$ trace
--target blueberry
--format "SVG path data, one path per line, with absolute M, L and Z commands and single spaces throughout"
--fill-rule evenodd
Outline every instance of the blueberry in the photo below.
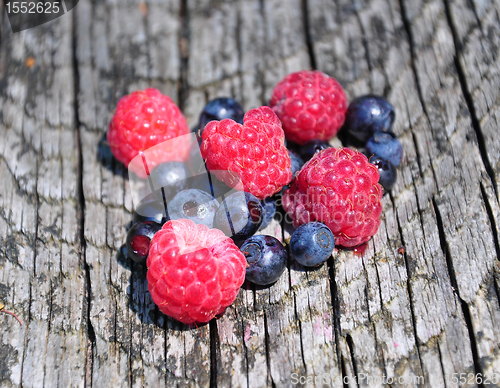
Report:
M 199 123 L 199 135 L 201 136 L 203 130 L 208 122 L 215 120 L 219 121 L 227 118 L 231 119 L 241 124 L 243 124 L 244 111 L 241 105 L 235 100 L 231 98 L 217 98 L 210 101 L 204 108 L 200 116 Z
M 219 181 L 213 173 L 206 173 L 194 177 L 190 183 L 190 187 L 199 189 L 208 193 L 215 198 L 219 198 L 234 189 L 232 189 L 223 182 Z
M 259 230 L 261 230 L 268 226 L 274 217 L 274 216 L 276 212 L 276 204 L 273 197 L 269 197 L 265 199 L 261 201 L 261 202 L 263 209 L 263 220 Z
M 163 200 L 159 200 L 155 198 L 151 193 L 141 201 L 134 212 L 133 220 L 133 224 L 146 221 L 152 221 L 162 225 L 169 219 L 168 215 L 166 213 L 164 204 Z
M 288 254 L 285 248 L 279 240 L 271 236 L 258 235 L 248 238 L 242 245 L 240 249 L 245 256 L 249 266 L 246 270 L 246 280 L 254 283 L 258 285 L 268 285 L 275 282 L 279 278 L 286 268 Z
M 331 145 L 327 142 L 320 140 L 313 140 L 306 143 L 302 146 L 298 148 L 298 152 L 302 159 L 306 162 L 312 158 L 316 153 L 324 149 L 331 148 Z
M 245 240 L 254 234 L 260 226 L 263 220 L 263 210 L 261 202 L 252 194 L 238 191 L 225 198 L 216 213 L 214 220 L 214 227 L 223 231 L 227 236 L 231 236 L 235 240 Z
M 162 187 L 167 201 L 168 201 L 172 198 L 179 192 L 188 188 L 187 185 L 186 179 L 189 175 L 189 172 L 187 168 L 182 162 L 174 161 L 170 162 L 163 162 L 151 171 L 150 176 L 153 185 L 155 197 L 161 200 L 164 198 L 161 190 Z
M 171 220 L 183 219 L 187 219 L 191 220 L 197 224 L 202 224 L 212 228 L 215 214 L 219 205 L 218 201 L 209 194 L 203 191 L 196 189 L 188 189 L 182 191 L 175 195 L 173 199 L 168 204 L 168 212 Z
M 304 161 L 296 152 L 289 150 L 289 154 L 291 159 L 291 166 L 293 177 L 295 177 L 305 163 Z
M 390 161 L 393 165 L 397 167 L 401 162 L 403 154 L 403 148 L 400 142 L 393 133 L 387 132 L 376 132 L 368 141 L 366 145 L 366 149 L 368 156 L 376 155 L 386 160 Z
M 135 223 L 127 234 L 126 244 L 128 256 L 137 263 L 144 263 L 148 256 L 150 243 L 156 232 L 161 229 L 161 225 L 155 222 L 149 221 Z
M 380 176 L 379 182 L 383 187 L 386 192 L 391 190 L 395 183 L 397 178 L 397 171 L 395 166 L 391 162 L 384 159 L 376 155 L 374 155 L 368 160 L 378 168 Z
M 290 240 L 290 247 L 291 253 L 297 262 L 306 267 L 315 267 L 326 261 L 333 251 L 335 244 L 334 236 L 330 229 L 324 224 L 317 222 L 310 222 L 300 226 L 294 231 Z
M 378 131 L 386 132 L 390 131 L 395 119 L 395 108 L 385 98 L 375 95 L 365 95 L 354 99 L 350 104 L 347 111 L 344 126 L 347 135 L 365 144 L 372 135 Z

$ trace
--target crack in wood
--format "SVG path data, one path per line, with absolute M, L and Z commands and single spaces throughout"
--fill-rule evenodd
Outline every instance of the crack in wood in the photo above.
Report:
M 480 189 L 482 197 L 488 216 L 490 224 L 491 231 L 493 237 L 497 260 L 500 260 L 500 247 L 498 235 L 498 231 L 493 211 L 487 195 L 484 186 L 482 182 L 480 182 Z
M 352 364 L 354 376 L 355 376 L 354 382 L 355 382 L 356 387 L 359 387 L 359 380 L 358 367 L 354 351 L 354 345 L 353 340 L 350 334 L 348 332 L 346 335 L 346 340 Z
M 220 359 L 220 339 L 218 331 L 216 319 L 214 318 L 209 322 L 210 344 L 210 388 L 217 388 L 218 384 L 217 382 L 218 370 L 217 371 L 218 366 L 218 362 L 216 361 Z
M 456 69 L 459 82 L 463 96 L 468 108 L 472 126 L 477 138 L 477 143 L 483 164 L 488 175 L 493 185 L 493 187 L 497 201 L 499 194 L 494 170 L 488 156 L 486 142 L 476 110 L 474 102 L 462 64 L 460 60 L 461 51 L 461 47 L 456 28 L 450 10 L 449 0 L 443 0 L 446 18 L 453 38 L 455 51 L 454 58 L 454 64 Z M 477 19 L 477 14 L 473 5 L 473 11 Z M 479 26 L 482 34 L 482 27 L 478 20 Z
M 343 386 L 347 387 L 346 379 L 347 375 L 344 362 L 344 357 L 343 357 L 340 345 L 341 330 L 340 317 L 341 316 L 339 294 L 338 296 L 337 285 L 335 279 L 335 265 L 333 257 L 329 257 L 327 261 L 329 278 L 330 292 L 332 308 L 332 322 L 334 330 L 334 336 L 336 347 L 337 365 L 340 365 Z
M 408 295 L 409 304 L 411 315 L 411 320 L 416 351 L 418 356 L 420 372 L 423 376 L 423 367 L 422 356 L 421 358 L 416 322 L 416 317 L 414 303 L 413 292 L 411 286 L 411 281 L 412 273 L 409 261 L 411 258 L 406 251 L 403 254 L 407 276 L 406 284 L 406 288 Z M 402 227 L 398 213 L 395 204 L 394 199 L 391 193 L 390 197 L 393 207 L 393 209 L 396 214 L 396 218 L 398 230 L 403 246 L 406 246 Z
M 180 67 L 179 71 L 178 94 L 178 105 L 181 111 L 183 111 L 189 94 L 188 69 L 189 63 L 190 37 L 190 24 L 188 4 L 188 0 L 180 0 L 179 9 L 180 26 L 179 35 L 179 53 L 180 57 L 179 59 Z
M 384 356 L 384 352 L 378 341 L 377 331 L 376 327 L 375 322 L 372 315 L 370 311 L 369 300 L 369 278 L 368 273 L 365 262 L 365 258 L 363 256 L 362 261 L 363 267 L 363 271 L 365 275 L 366 282 L 365 289 L 365 296 L 367 304 L 368 319 L 375 335 L 374 336 L 375 350 L 377 354 L 381 353 L 382 357 L 381 358 L 385 373 L 387 368 Z M 379 273 L 376 262 L 376 252 L 374 252 L 373 259 L 373 264 L 375 271 L 378 289 L 379 298 L 380 306 L 380 310 L 382 313 L 387 310 L 384 305 L 382 295 L 380 278 Z M 359 376 L 356 371 L 357 379 Z M 352 342 L 352 335 L 351 337 L 350 337 Z
M 74 86 L 74 106 L 76 141 L 77 165 L 77 212 L 78 218 L 80 259 L 83 265 L 86 283 L 85 304 L 82 310 L 87 329 L 87 346 L 85 363 L 84 384 L 85 387 L 92 387 L 93 370 L 94 356 L 96 344 L 96 335 L 91 320 L 91 312 L 92 294 L 90 273 L 90 269 L 86 259 L 85 220 L 85 200 L 83 184 L 83 158 L 82 135 L 80 129 L 81 123 L 79 115 L 79 106 L 78 102 L 80 74 L 77 53 L 77 12 L 72 12 L 72 66 Z
M 493 282 L 495 291 L 496 294 L 499 307 L 500 309 L 500 286 L 499 282 L 500 274 L 499 275 L 500 269 L 498 264 L 497 267 L 498 269 L 495 270 Z
M 437 346 L 441 370 L 443 376 L 446 376 L 446 372 L 443 364 L 443 360 L 441 348 L 438 341 Z M 446 378 L 443 380 L 444 384 L 444 388 L 447 388 L 447 380 Z
M 304 351 L 303 337 L 302 332 L 303 334 L 302 327 L 302 323 L 297 310 L 297 304 L 296 295 L 294 291 L 292 291 L 293 295 L 294 310 L 295 318 L 296 322 L 298 323 L 300 343 L 301 357 L 302 362 L 304 367 L 305 374 L 307 375 L 307 364 L 305 360 Z M 309 308 L 310 310 L 310 305 Z
M 446 259 L 446 263 L 449 276 L 452 286 L 456 295 L 459 300 L 469 336 L 470 344 L 473 360 L 475 375 L 485 376 L 478 353 L 478 348 L 471 316 L 470 310 L 468 305 L 460 296 L 459 290 L 452 259 L 448 244 L 446 238 L 441 215 L 436 199 L 432 196 L 432 205 L 436 216 L 440 243 L 443 254 Z M 478 387 L 485 387 L 481 382 Z
M 236 22 L 235 37 L 237 54 L 238 68 L 237 74 L 239 82 L 239 89 L 238 95 L 240 99 L 240 103 L 244 108 L 247 103 L 245 95 L 243 92 L 244 87 L 243 72 L 243 59 L 242 44 L 243 46 L 242 39 L 242 23 L 243 23 L 242 19 L 240 2 L 238 2 L 236 13 Z
M 314 45 L 311 36 L 309 21 L 309 9 L 308 0 L 301 0 L 301 6 L 303 25 L 304 30 L 305 34 L 305 41 L 307 48 L 308 53 L 310 62 L 310 67 L 315 70 L 317 66 L 316 58 L 314 50 Z
M 21 374 L 20 385 L 23 386 L 24 364 L 25 359 L 28 355 L 26 351 L 29 341 L 28 333 L 30 332 L 31 314 L 33 291 L 33 282 L 37 280 L 36 271 L 36 267 L 38 252 L 38 245 L 40 222 L 40 217 L 39 213 L 40 209 L 40 200 L 38 192 L 39 172 L 40 159 L 42 158 L 41 153 L 36 153 L 35 168 L 34 203 L 35 201 L 35 227 L 34 225 L 35 234 L 33 238 L 33 272 L 29 284 L 30 288 L 29 293 L 29 318 L 25 321 L 26 325 L 25 332 L 24 346 L 21 367 Z M 42 378 L 43 382 L 45 378 L 45 364 L 44 366 L 44 375 Z M 47 337 L 46 341 L 48 341 L 49 331 L 47 331 Z M 25 117 L 23 112 L 23 124 Z M 46 354 L 47 347 L 45 347 L 45 356 Z M 24 139 L 24 132 L 23 137 Z
M 266 360 L 269 378 L 272 388 L 276 388 L 276 384 L 275 383 L 271 372 L 270 355 L 270 341 L 268 329 L 267 315 L 265 310 L 263 311 L 264 325 L 264 338 L 265 348 Z

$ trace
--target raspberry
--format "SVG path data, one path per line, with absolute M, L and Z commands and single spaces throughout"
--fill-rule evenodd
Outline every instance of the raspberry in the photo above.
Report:
M 275 113 L 268 107 L 263 106 L 249 111 L 245 114 L 243 126 L 230 119 L 209 122 L 203 131 L 201 150 L 201 154 L 206 161 L 207 169 L 214 172 L 218 179 L 225 182 L 228 186 L 242 189 L 238 185 L 241 181 L 244 191 L 251 193 L 261 200 L 280 191 L 282 187 L 290 182 L 292 175 L 290 157 L 284 143 L 284 133 L 279 120 Z
M 132 159 L 142 151 L 147 150 L 165 141 L 190 133 L 186 120 L 179 109 L 169 97 L 160 93 L 157 89 L 149 88 L 142 91 L 137 91 L 121 98 L 118 103 L 116 112 L 111 120 L 107 137 L 111 150 L 115 158 L 126 165 L 140 177 L 145 179 L 146 175 L 142 163 L 128 165 Z M 180 143 L 182 138 L 162 146 L 153 148 L 147 155 L 148 166 L 150 171 L 156 166 L 163 162 L 170 161 L 185 161 L 189 151 L 188 147 Z
M 245 278 L 246 264 L 246 259 L 232 240 L 224 235 L 220 230 L 210 229 L 206 226 L 201 224 L 196 225 L 193 221 L 185 219 L 167 221 L 161 230 L 157 232 L 151 242 L 147 262 L 147 277 L 149 290 L 153 300 L 163 313 L 187 324 L 198 322 L 207 322 L 217 315 L 222 313 L 226 307 L 233 303 Z
M 319 71 L 309 71 L 305 70 L 287 75 L 275 88 L 269 104 L 281 120 L 287 139 L 302 145 L 311 140 L 317 139 L 326 141 L 335 136 L 344 123 L 347 106 L 347 100 L 342 87 L 335 79 Z
M 303 167 L 283 196 L 283 207 L 291 217 L 296 227 L 311 221 L 318 221 L 327 225 L 334 234 L 337 246 L 352 247 L 365 243 L 376 233 L 380 224 L 380 216 L 382 212 L 381 198 L 383 194 L 383 190 L 379 183 L 379 173 L 376 167 L 369 163 L 368 159 L 361 153 L 348 148 L 330 148 L 319 152 Z

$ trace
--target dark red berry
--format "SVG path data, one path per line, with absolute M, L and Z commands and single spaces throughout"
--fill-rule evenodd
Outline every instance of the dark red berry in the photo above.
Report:
M 156 232 L 161 229 L 161 225 L 152 221 L 147 221 L 134 224 L 127 234 L 126 246 L 128 255 L 131 259 L 140 264 L 145 262 L 148 256 L 149 252 L 150 243 Z

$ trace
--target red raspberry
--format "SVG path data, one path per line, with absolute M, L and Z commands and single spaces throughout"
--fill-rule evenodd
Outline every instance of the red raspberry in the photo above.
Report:
M 245 278 L 246 266 L 246 259 L 231 239 L 227 237 L 219 229 L 210 229 L 206 226 L 186 219 L 170 220 L 156 233 L 151 242 L 147 263 L 147 277 L 149 290 L 153 300 L 163 313 L 187 324 L 198 322 L 207 322 L 217 315 L 222 313 L 226 307 L 233 303 Z
M 247 111 L 242 125 L 230 119 L 225 119 L 221 121 L 212 121 L 205 126 L 202 137 L 201 153 L 206 162 L 208 170 L 214 171 L 217 177 L 231 187 L 243 189 L 261 199 L 268 197 L 281 190 L 283 186 L 289 183 L 292 177 L 291 162 L 289 154 L 284 144 L 284 134 L 280 121 L 276 115 L 269 107 L 265 106 Z M 237 187 L 241 181 L 243 187 Z
M 146 174 L 142 163 L 128 165 L 132 159 L 138 155 L 140 151 L 151 149 L 147 154 L 147 161 L 150 172 L 157 164 L 168 161 L 185 161 L 189 151 L 188 147 L 180 146 L 179 141 L 172 141 L 162 146 L 150 149 L 158 144 L 182 135 L 188 134 L 190 131 L 186 121 L 180 110 L 170 98 L 154 88 L 149 88 L 142 91 L 137 91 L 121 98 L 118 103 L 116 112 L 110 122 L 107 137 L 111 150 L 115 158 L 126 165 L 140 177 L 145 178 Z
M 290 187 L 285 193 L 283 199 L 283 207 L 292 218 L 295 227 L 311 221 L 318 221 L 327 225 L 335 235 L 336 244 L 346 247 L 353 247 L 367 242 L 378 230 L 382 208 L 381 199 L 384 191 L 379 183 L 379 173 L 376 167 L 369 163 L 368 159 L 361 153 L 348 148 L 330 148 L 319 152 L 302 168 Z
M 300 144 L 316 139 L 327 141 L 335 136 L 343 124 L 348 105 L 346 97 L 342 87 L 335 79 L 321 72 L 305 70 L 287 75 L 274 89 L 272 97 L 269 104 L 281 120 L 287 139 Z

